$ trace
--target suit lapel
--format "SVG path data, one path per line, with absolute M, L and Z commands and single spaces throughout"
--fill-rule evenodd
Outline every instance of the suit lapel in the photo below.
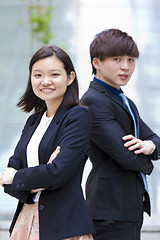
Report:
M 126 110 L 131 117 L 132 121 L 133 121 L 132 117 L 128 109 L 119 98 L 114 95 L 111 91 L 104 86 L 98 83 L 93 81 L 92 83 L 91 81 L 90 87 L 92 87 L 96 89 L 98 91 L 104 94 L 118 104 L 124 109 Z M 136 107 L 130 99 L 128 99 L 129 101 L 129 103 L 134 113 L 137 125 L 137 133 L 139 137 L 139 122 L 138 111 Z
M 136 121 L 137 127 L 137 137 L 139 137 L 139 116 L 138 111 L 134 103 L 129 99 L 128 100 L 130 105 L 132 110 L 133 110 Z
M 91 82 L 90 87 L 93 87 L 94 88 L 98 91 L 104 94 L 108 97 L 112 99 L 112 100 L 118 104 L 123 108 L 130 114 L 128 108 L 123 104 L 121 100 L 117 97 L 108 89 L 103 85 L 99 84 L 101 83 L 96 82 L 92 81 L 94 82 Z

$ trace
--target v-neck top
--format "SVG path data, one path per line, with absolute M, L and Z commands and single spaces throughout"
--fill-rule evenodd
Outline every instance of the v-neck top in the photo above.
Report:
M 49 119 L 46 115 L 46 112 L 44 112 L 44 113 L 39 124 L 31 138 L 28 144 L 27 149 L 27 163 L 28 167 L 33 167 L 39 165 L 39 158 L 38 153 L 39 145 L 43 137 L 53 118 L 53 116 L 52 115 Z M 38 201 L 40 194 L 40 192 L 38 192 L 34 201 Z

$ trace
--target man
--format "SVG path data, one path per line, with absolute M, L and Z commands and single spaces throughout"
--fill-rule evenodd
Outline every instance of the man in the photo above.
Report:
M 142 120 L 134 103 L 124 95 L 121 86 L 125 86 L 130 79 L 135 68 L 135 61 L 139 56 L 139 52 L 136 44 L 132 38 L 128 34 L 117 29 L 108 29 L 97 34 L 90 46 L 90 54 L 93 72 L 95 76 L 88 90 L 80 101 L 89 108 L 92 118 L 92 128 L 90 142 L 90 157 L 93 167 L 87 180 L 86 189 L 86 198 L 88 206 L 92 216 L 96 231 L 94 240 L 140 240 L 140 232 L 143 220 L 143 211 L 146 211 L 150 216 L 150 203 L 145 175 L 151 174 L 153 167 L 151 160 L 155 160 L 159 158 L 160 148 L 160 139 Z

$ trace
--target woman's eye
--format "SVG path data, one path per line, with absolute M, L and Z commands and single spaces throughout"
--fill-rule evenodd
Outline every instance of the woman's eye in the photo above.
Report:
M 36 74 L 33 76 L 37 77 L 41 77 L 41 74 Z
M 53 77 L 58 77 L 60 75 L 58 73 L 54 73 L 50 75 Z

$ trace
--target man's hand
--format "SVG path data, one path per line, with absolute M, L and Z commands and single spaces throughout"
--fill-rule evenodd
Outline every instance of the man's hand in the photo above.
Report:
M 130 134 L 131 135 L 127 135 L 123 137 L 122 136 L 122 140 L 127 141 L 124 145 L 129 151 L 134 151 L 135 154 L 139 154 L 142 153 L 146 155 L 150 155 L 155 149 L 155 144 L 150 140 L 145 140 L 143 141 L 139 139 L 134 137 L 134 136 Z

